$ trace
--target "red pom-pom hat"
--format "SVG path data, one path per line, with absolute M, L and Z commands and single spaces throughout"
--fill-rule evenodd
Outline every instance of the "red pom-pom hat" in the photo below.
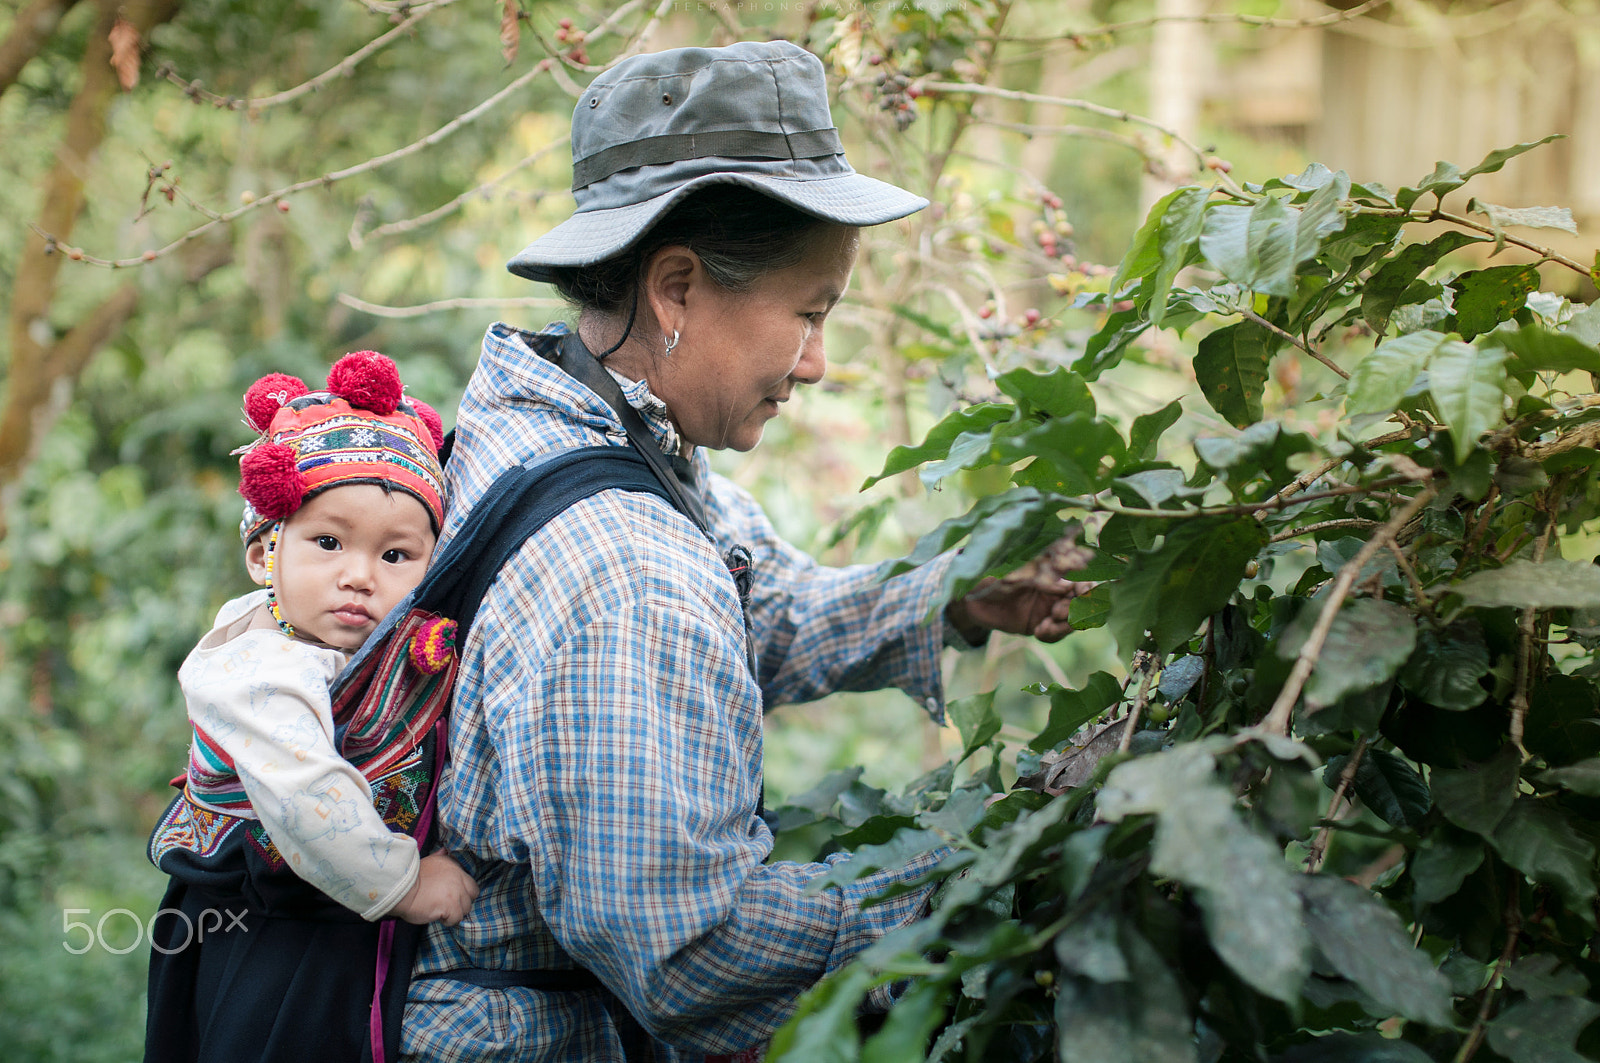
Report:
M 258 432 L 266 433 L 278 409 L 292 400 L 308 393 L 309 389 L 300 378 L 280 373 L 273 373 L 261 378 L 248 389 L 244 397 L 244 408 L 249 421 Z
M 444 508 L 443 476 L 437 455 L 443 425 L 422 415 L 423 408 L 438 422 L 432 409 L 405 399 L 394 362 L 375 352 L 359 352 L 340 359 L 329 373 L 329 390 L 307 393 L 299 379 L 274 373 L 253 384 L 245 396 L 247 414 L 264 435 L 242 458 L 240 492 L 248 503 L 240 531 L 246 544 L 276 521 L 286 519 L 310 497 L 331 487 L 355 483 L 374 483 L 403 490 L 417 498 L 429 512 L 436 533 L 442 527 Z
M 428 428 L 432 436 L 436 450 L 443 447 L 445 436 L 442 419 L 432 406 L 420 400 L 407 399 L 415 409 L 417 414 Z
M 327 390 L 345 399 L 353 407 L 374 412 L 383 417 L 394 413 L 403 395 L 403 389 L 395 362 L 383 355 L 369 350 L 346 355 L 333 365 L 327 377 Z

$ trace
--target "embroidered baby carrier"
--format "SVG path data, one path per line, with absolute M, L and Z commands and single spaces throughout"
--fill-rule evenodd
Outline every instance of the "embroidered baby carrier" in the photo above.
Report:
M 710 541 L 711 537 L 700 500 L 684 488 L 679 476 L 611 377 L 573 336 L 555 356 L 563 368 L 606 399 L 623 419 L 632 447 L 600 446 L 554 452 L 506 472 L 490 486 L 431 565 L 421 584 L 384 619 L 336 679 L 331 692 L 336 747 L 371 784 L 375 806 L 389 828 L 416 838 L 424 855 L 432 850 L 436 782 L 445 760 L 445 724 L 462 647 L 480 604 L 503 564 L 542 526 L 570 506 L 601 491 L 615 489 L 656 494 L 687 516 Z M 361 924 L 362 920 L 295 875 L 283 861 L 258 821 L 227 815 L 194 803 L 186 790 L 175 798 L 151 835 L 149 859 L 175 879 L 168 899 L 187 889 L 189 908 L 238 906 L 269 917 Z M 373 984 L 363 1061 L 391 1063 L 396 1057 L 410 971 L 424 928 L 390 918 L 352 930 L 372 933 L 340 960 Z M 158 1014 L 157 997 L 170 998 L 176 1011 L 196 975 L 194 956 L 156 949 L 151 970 L 152 1017 Z M 725 558 L 746 614 L 747 650 L 752 649 L 748 611 L 750 577 L 748 552 L 739 546 Z M 566 983 L 548 988 L 583 988 L 597 984 L 587 972 L 566 972 Z

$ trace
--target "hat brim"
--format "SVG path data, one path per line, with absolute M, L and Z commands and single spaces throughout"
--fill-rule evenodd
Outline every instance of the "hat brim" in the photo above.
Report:
M 644 235 L 663 214 L 692 192 L 711 185 L 726 184 L 745 186 L 834 224 L 859 227 L 886 223 L 909 215 L 928 206 L 928 200 L 893 185 L 853 172 L 832 177 L 789 178 L 758 173 L 714 172 L 695 177 L 661 195 L 635 204 L 578 212 L 530 244 L 506 265 L 511 273 L 533 281 L 550 282 L 553 269 L 587 266 L 602 262 L 623 251 Z

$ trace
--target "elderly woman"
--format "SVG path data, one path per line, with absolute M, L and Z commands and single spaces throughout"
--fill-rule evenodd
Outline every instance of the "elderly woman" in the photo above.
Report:
M 805 887 L 826 865 L 766 862 L 773 838 L 761 815 L 762 710 L 836 691 L 898 687 L 937 713 L 941 704 L 940 645 L 981 640 L 993 626 L 1059 639 L 1074 585 L 952 604 L 944 625 L 922 623 L 944 568 L 940 563 L 880 584 L 872 567 L 822 568 L 779 539 L 751 497 L 708 470 L 704 448 L 751 449 L 797 387 L 824 377 L 823 323 L 849 284 L 861 226 L 891 221 L 926 205 L 920 198 L 852 171 L 832 127 L 820 61 L 782 41 L 635 56 L 600 76 L 577 102 L 573 131 L 576 214 L 511 260 L 512 273 L 552 284 L 580 309 L 575 335 L 559 325 L 539 334 L 493 325 L 458 414 L 446 536 L 503 470 L 559 449 L 634 442 L 681 483 L 680 503 L 611 489 L 573 506 L 525 543 L 490 588 L 463 652 L 439 808 L 446 843 L 483 889 L 464 923 L 430 926 L 411 984 L 402 1046 L 407 1058 L 430 1060 L 688 1060 L 761 1044 L 792 1012 L 796 996 L 881 936 L 922 913 L 925 890 L 864 909 L 865 898 L 926 872 L 933 858 L 812 894 Z

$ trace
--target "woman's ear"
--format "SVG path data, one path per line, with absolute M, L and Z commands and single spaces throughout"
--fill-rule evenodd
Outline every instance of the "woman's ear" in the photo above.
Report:
M 703 266 L 697 254 L 685 246 L 669 245 L 655 252 L 646 265 L 643 280 L 645 298 L 659 328 L 664 332 L 680 330 L 683 326 L 692 288 L 703 275 Z
M 245 560 L 247 571 L 254 582 L 264 587 L 267 583 L 266 547 L 263 536 L 258 536 L 250 542 L 245 551 Z

